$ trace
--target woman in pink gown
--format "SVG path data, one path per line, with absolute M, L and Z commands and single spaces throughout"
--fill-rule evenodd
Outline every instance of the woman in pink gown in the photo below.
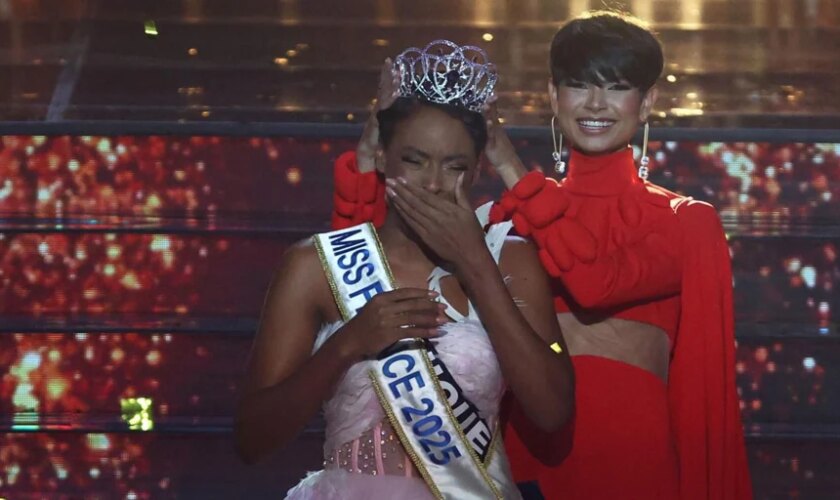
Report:
M 322 265 L 323 255 L 307 240 L 286 251 L 268 292 L 236 420 L 237 450 L 246 462 L 253 462 L 290 442 L 322 407 L 325 417 L 324 469 L 310 474 L 287 493 L 289 499 L 386 499 L 469 498 L 465 496 L 434 493 L 414 454 L 403 446 L 400 433 L 384 412 L 368 373 L 378 354 L 402 338 L 427 339 L 493 434 L 498 426 L 500 399 L 510 389 L 531 421 L 546 432 L 558 429 L 571 417 L 574 398 L 571 364 L 555 317 L 549 283 L 533 244 L 507 235 L 513 223 L 488 224 L 489 205 L 473 213 L 463 188 L 473 183 L 487 138 L 485 119 L 477 111 L 491 94 L 478 87 L 458 88 L 460 65 L 479 65 L 457 54 L 467 48 L 454 48 L 439 88 L 427 89 L 401 67 L 401 98 L 380 114 L 381 150 L 377 167 L 390 183 L 433 194 L 435 205 L 422 219 L 399 198 L 391 196 L 391 210 L 378 232 L 382 254 L 387 258 L 396 288 L 374 295 L 348 322 L 340 312 Z M 508 469 L 501 439 L 490 444 L 499 475 L 494 478 L 497 498 L 521 498 Z

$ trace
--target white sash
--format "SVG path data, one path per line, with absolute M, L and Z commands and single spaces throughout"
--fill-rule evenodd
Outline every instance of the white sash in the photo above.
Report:
M 418 338 L 413 342 L 396 344 L 381 355 L 369 373 L 381 404 L 408 455 L 436 498 L 443 499 L 500 499 L 521 498 L 510 476 L 497 425 L 494 433 L 480 416 L 477 409 L 466 397 L 430 342 Z M 393 277 L 373 226 L 366 224 L 346 229 L 315 235 L 313 239 L 335 299 L 344 320 L 348 321 L 376 294 L 395 289 Z

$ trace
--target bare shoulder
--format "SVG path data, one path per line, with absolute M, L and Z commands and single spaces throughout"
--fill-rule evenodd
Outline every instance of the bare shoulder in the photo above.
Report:
M 330 289 L 316 248 L 311 238 L 306 238 L 295 243 L 288 248 L 283 255 L 274 273 L 269 292 L 269 297 L 288 297 L 290 294 L 296 296 L 298 300 L 307 302 L 315 305 L 321 310 L 327 309 L 331 295 Z
M 308 237 L 297 241 L 287 248 L 283 256 L 283 262 L 287 265 L 295 265 L 307 270 L 314 267 L 319 268 L 320 262 L 315 244 L 312 237 Z
M 318 274 L 323 274 L 319 257 L 313 241 L 310 237 L 298 241 L 293 244 L 284 252 L 279 265 L 275 272 L 275 276 L 280 275 L 285 275 L 305 277 L 314 277 Z
M 311 353 L 319 327 L 326 316 L 324 295 L 330 292 L 321 268 L 316 249 L 310 240 L 303 240 L 290 246 L 281 257 L 266 295 L 248 369 L 247 386 L 256 389 L 274 384 L 303 364 Z

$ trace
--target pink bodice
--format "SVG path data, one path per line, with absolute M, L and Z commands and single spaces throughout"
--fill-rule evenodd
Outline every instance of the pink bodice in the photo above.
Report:
M 450 323 L 442 327 L 446 333 L 435 340 L 437 352 L 470 400 L 474 403 L 488 423 L 495 423 L 505 386 L 497 360 L 486 332 L 479 322 L 469 319 Z M 354 364 L 339 382 L 332 397 L 323 404 L 326 426 L 325 457 L 329 458 L 332 452 L 343 444 L 351 442 L 375 427 L 386 418 L 374 391 L 368 372 L 372 365 L 371 360 Z M 319 334 L 316 349 L 332 333 L 340 327 L 341 322 L 325 326 Z

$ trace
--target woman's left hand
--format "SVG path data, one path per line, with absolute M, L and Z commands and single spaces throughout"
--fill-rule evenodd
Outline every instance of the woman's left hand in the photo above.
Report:
M 488 139 L 483 153 L 509 190 L 527 173 L 507 133 L 502 126 L 497 106 L 498 96 L 494 93 L 482 107 L 482 111 L 486 124 Z
M 382 110 L 387 109 L 394 103 L 398 96 L 400 83 L 400 75 L 390 58 L 386 58 L 381 68 L 379 84 L 376 100 L 364 129 L 356 150 L 357 167 L 360 173 L 375 172 L 376 153 L 380 142 L 380 133 L 377 113 Z
M 463 186 L 464 175 L 462 173 L 456 182 L 455 193 L 455 202 L 437 196 L 421 187 L 409 184 L 400 178 L 386 180 L 386 191 L 391 201 L 391 206 L 396 209 L 409 226 L 413 229 L 426 245 L 440 257 L 460 269 L 473 258 L 478 251 L 486 250 L 483 231 L 474 212 L 471 207 Z

